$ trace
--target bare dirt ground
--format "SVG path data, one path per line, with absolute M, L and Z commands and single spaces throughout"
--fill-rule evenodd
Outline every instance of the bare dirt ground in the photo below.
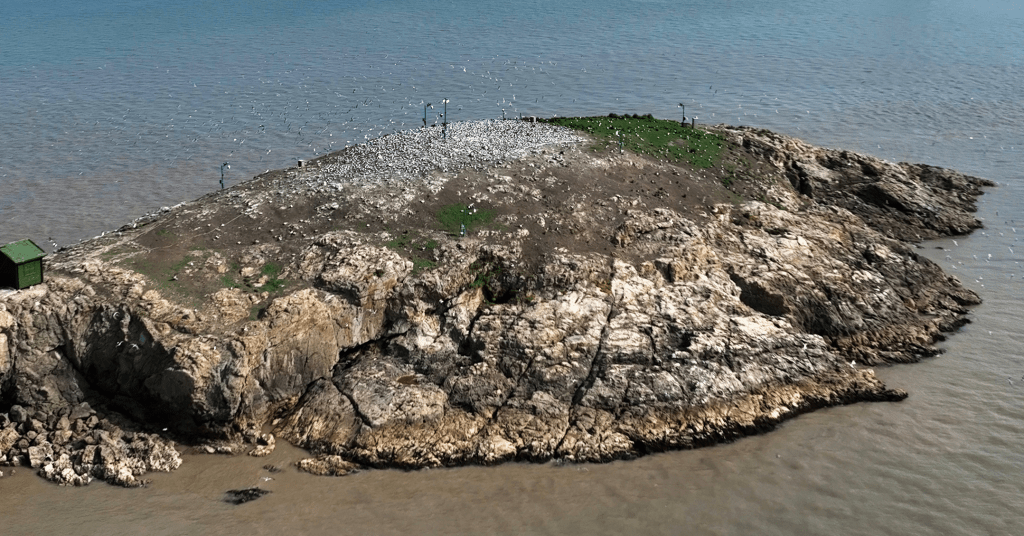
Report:
M 628 250 L 618 248 L 612 232 L 630 209 L 668 208 L 696 222 L 712 219 L 716 204 L 757 200 L 796 209 L 800 203 L 791 186 L 774 165 L 740 145 L 726 142 L 716 164 L 707 168 L 640 155 L 589 138 L 586 142 L 541 148 L 522 158 L 443 173 L 435 170 L 423 184 L 410 184 L 400 189 L 351 186 L 341 192 L 312 192 L 304 195 L 282 194 L 281 185 L 297 180 L 330 162 L 346 159 L 345 149 L 309 162 L 303 167 L 272 171 L 226 190 L 214 192 L 132 229 L 126 227 L 105 237 L 110 245 L 103 258 L 148 276 L 165 297 L 201 310 L 210 294 L 233 285 L 261 295 L 253 315 L 274 296 L 308 286 L 309 282 L 292 277 L 287 268 L 314 239 L 330 231 L 352 231 L 393 249 L 414 262 L 417 270 L 430 269 L 439 261 L 440 244 L 461 238 L 461 228 L 443 220 L 443 212 L 464 209 L 469 215 L 467 233 L 488 243 L 503 244 L 511 237 L 523 240 L 523 263 L 518 274 L 527 279 L 549 252 L 563 251 L 629 256 Z M 272 197 L 251 211 L 254 198 Z

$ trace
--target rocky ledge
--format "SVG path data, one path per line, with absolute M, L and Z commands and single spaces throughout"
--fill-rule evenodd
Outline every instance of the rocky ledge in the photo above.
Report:
M 948 170 L 817 147 L 769 131 L 719 126 L 699 130 L 705 147 L 718 147 L 705 163 L 624 151 L 597 138 L 539 122 L 455 123 L 443 141 L 437 128 L 395 134 L 150 215 L 48 258 L 46 283 L 0 297 L 0 464 L 31 466 L 56 483 L 83 484 L 93 478 L 139 486 L 146 471 L 174 469 L 181 463 L 174 442 L 217 452 L 268 454 L 277 436 L 314 453 L 297 465 L 316 474 L 345 474 L 361 467 L 422 467 L 524 460 L 609 461 L 662 450 L 703 446 L 770 429 L 783 420 L 816 408 L 862 401 L 900 401 L 907 393 L 886 388 L 867 366 L 915 361 L 936 353 L 933 343 L 962 325 L 978 297 L 914 250 L 921 239 L 966 233 L 982 225 L 971 214 L 985 181 Z M 639 129 L 662 129 L 669 123 L 639 118 Z

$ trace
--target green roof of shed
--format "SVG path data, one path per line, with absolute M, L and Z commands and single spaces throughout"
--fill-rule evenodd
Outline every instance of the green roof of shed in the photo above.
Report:
M 47 254 L 41 249 L 30 239 L 26 239 L 19 241 L 10 243 L 0 247 L 0 252 L 16 264 L 20 264 L 42 258 Z

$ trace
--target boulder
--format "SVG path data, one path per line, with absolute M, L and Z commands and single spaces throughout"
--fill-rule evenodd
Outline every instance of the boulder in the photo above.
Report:
M 357 465 L 347 461 L 336 455 L 325 455 L 314 458 L 306 458 L 296 462 L 296 466 L 301 471 L 320 476 L 343 476 L 358 471 L 359 467 Z
M 35 468 L 39 468 L 53 460 L 53 450 L 52 445 L 46 442 L 44 442 L 36 446 L 32 446 L 27 449 L 27 454 L 30 467 Z
M 16 423 L 23 423 L 29 420 L 29 414 L 26 409 L 19 405 L 14 405 L 9 409 L 8 414 L 10 420 Z

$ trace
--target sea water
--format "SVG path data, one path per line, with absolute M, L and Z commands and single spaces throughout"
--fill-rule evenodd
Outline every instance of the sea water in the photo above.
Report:
M 341 478 L 318 478 L 288 470 L 272 475 L 261 469 L 266 460 L 188 455 L 184 467 L 137 491 L 97 484 L 84 489 L 60 489 L 23 470 L 0 479 L 0 523 L 3 535 L 64 531 L 86 534 L 118 529 L 147 534 L 325 532 L 364 534 L 682 533 L 733 534 L 1024 534 L 1024 340 L 1019 325 L 1024 303 L 1024 219 L 1021 156 L 1024 143 L 1024 7 L 1013 1 L 756 0 L 501 2 L 150 1 L 0 2 L 0 244 L 29 236 L 48 250 L 108 231 L 140 215 L 219 189 L 222 170 L 228 187 L 263 172 L 399 130 L 456 119 L 650 112 L 659 117 L 770 128 L 817 144 L 869 153 L 888 160 L 932 163 L 996 181 L 979 203 L 986 228 L 970 236 L 925 243 L 920 250 L 984 298 L 967 325 L 942 344 L 945 353 L 922 363 L 876 370 L 888 384 L 911 392 L 901 403 L 858 404 L 803 415 L 771 433 L 716 447 L 601 465 L 507 465 L 411 472 L 372 471 Z M 254 485 L 274 491 L 256 502 L 235 507 L 219 501 L 224 490 Z M 271 461 L 287 466 L 303 454 L 283 445 Z

